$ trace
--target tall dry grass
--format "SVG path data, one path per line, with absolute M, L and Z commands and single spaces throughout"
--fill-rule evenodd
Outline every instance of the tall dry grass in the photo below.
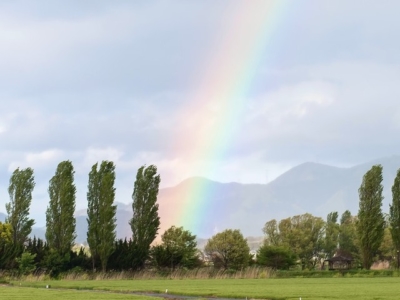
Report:
M 60 275 L 59 279 L 68 280 L 132 280 L 171 279 L 246 279 L 269 278 L 275 276 L 275 271 L 269 268 L 261 267 L 249 267 L 245 269 L 237 271 L 229 270 L 215 269 L 211 267 L 190 270 L 178 269 L 171 272 L 163 272 L 156 270 L 130 271 L 122 271 L 118 272 L 114 271 L 102 272 L 69 272 Z M 18 276 L 18 278 L 10 278 L 11 280 L 32 281 L 42 281 L 50 279 L 49 275 L 44 272 L 37 272 L 33 274 L 25 276 Z

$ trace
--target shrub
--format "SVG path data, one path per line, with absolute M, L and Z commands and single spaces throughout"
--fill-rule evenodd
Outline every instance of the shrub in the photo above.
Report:
M 36 254 L 32 254 L 28 252 L 23 252 L 25 253 L 22 253 L 21 257 L 17 258 L 16 261 L 18 263 L 20 274 L 26 275 L 32 272 L 36 269 L 36 265 L 34 261 L 36 256 Z
M 283 247 L 264 245 L 259 248 L 257 255 L 257 263 L 269 267 L 276 269 L 288 270 L 292 266 L 296 265 L 296 258 L 294 254 L 290 250 Z

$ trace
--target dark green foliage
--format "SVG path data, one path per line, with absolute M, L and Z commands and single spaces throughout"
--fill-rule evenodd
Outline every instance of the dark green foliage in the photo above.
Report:
M 150 253 L 152 265 L 153 265 L 158 269 L 169 268 L 174 271 L 175 266 L 179 263 L 182 258 L 182 255 L 179 255 L 171 253 L 168 248 L 167 248 L 162 245 L 156 245 L 152 247 L 151 248 Z
M 87 270 L 91 269 L 91 259 L 86 255 L 83 247 L 81 247 L 78 253 L 77 253 L 73 251 L 70 252 L 70 260 L 68 266 L 68 270 Z
M 103 161 L 98 170 L 98 164 L 93 165 L 91 172 L 89 173 L 88 194 L 87 192 L 88 205 L 87 214 L 88 228 L 87 239 L 91 252 L 93 269 L 95 269 L 98 259 L 101 263 L 101 267 L 104 272 L 106 269 L 108 260 L 114 249 L 114 243 L 116 235 L 115 229 L 116 227 L 116 205 L 113 205 L 115 197 L 115 190 L 114 186 L 115 178 L 115 166 L 113 162 Z
M 381 208 L 383 199 L 382 190 L 383 192 L 382 179 L 382 165 L 375 165 L 364 175 L 362 183 L 359 189 L 359 199 L 360 197 L 357 227 L 357 233 L 360 246 L 360 250 L 363 267 L 368 270 L 372 265 L 373 259 L 379 248 L 383 239 L 385 223 L 383 214 Z
M 288 270 L 288 269 L 296 264 L 296 255 L 286 248 L 278 246 L 262 245 L 259 249 L 257 253 L 257 263 L 260 265 L 264 265 L 276 269 L 284 270 Z
M 162 236 L 162 245 L 158 245 L 151 248 L 151 256 L 153 264 L 158 268 L 170 268 L 174 271 L 177 267 L 192 268 L 198 265 L 197 247 L 196 236 L 191 234 L 189 231 L 183 229 L 183 227 L 177 227 L 173 226 L 167 230 L 166 230 Z
M 13 269 L 17 268 L 17 263 L 16 258 L 20 256 L 22 254 L 23 250 L 23 246 L 19 244 L 8 243 L 6 244 L 0 245 L 0 269 Z
M 36 254 L 32 254 L 28 252 L 23 252 L 21 256 L 22 257 L 20 257 L 16 259 L 20 273 L 26 275 L 34 271 L 36 268 L 35 258 Z
M 50 202 L 46 212 L 46 238 L 50 248 L 54 249 L 62 256 L 69 253 L 76 237 L 75 231 L 76 223 L 75 216 L 74 218 L 75 206 L 76 188 L 74 182 L 74 169 L 72 163 L 69 161 L 63 161 L 58 166 L 55 174 L 50 181 L 48 192 L 49 192 Z
M 38 270 L 46 270 L 48 274 L 52 277 L 57 277 L 60 273 L 69 269 L 69 265 L 70 259 L 69 253 L 62 255 L 54 249 L 50 249 L 49 245 L 44 241 L 35 237 L 32 239 L 28 239 L 27 246 L 26 244 L 25 252 L 30 253 L 34 258 L 33 262 Z
M 237 270 L 248 266 L 250 255 L 250 249 L 247 243 L 247 241 L 243 236 L 239 230 L 229 229 L 215 235 L 210 239 L 208 241 L 205 247 L 205 252 L 212 260 L 215 267 L 218 268 Z
M 65 255 L 62 255 L 55 250 L 54 249 L 50 249 L 46 254 L 46 255 L 44 259 L 44 265 L 46 268 L 51 277 L 57 278 L 60 273 L 66 271 L 67 269 L 70 257 L 69 258 L 69 253 Z
M 392 203 L 390 206 L 389 217 L 390 229 L 393 242 L 395 248 L 398 252 L 400 249 L 400 168 L 397 172 L 397 175 L 394 181 L 394 183 L 392 187 Z
M 122 240 L 123 239 L 118 239 L 114 244 L 114 251 L 111 255 L 109 259 L 109 266 L 108 264 L 109 269 L 116 270 L 116 271 L 127 270 L 131 269 L 132 265 L 133 256 L 135 252 L 133 248 L 133 244 L 131 240 L 127 241 L 126 239 Z
M 10 199 L 10 202 L 6 204 L 7 218 L 5 222 L 11 224 L 13 233 L 13 244 L 23 245 L 27 239 L 28 235 L 31 233 L 34 220 L 29 218 L 29 213 L 32 197 L 32 192 L 35 186 L 33 171 L 31 168 L 21 169 L 17 168 L 13 173 L 10 180 L 8 191 Z
M 40 255 L 40 259 L 37 263 L 38 268 L 45 269 L 48 274 L 53 278 L 57 278 L 61 273 L 70 271 L 71 270 L 80 270 L 82 271 L 91 269 L 91 261 L 89 257 L 85 254 L 83 247 L 77 252 L 71 250 L 67 253 L 62 255 L 54 249 L 50 249 L 49 246 L 39 239 L 35 246 L 35 242 L 32 242 L 31 246 L 26 247 L 32 249 L 29 251 L 37 256 Z
M 44 259 L 50 249 L 47 243 L 41 239 L 37 239 L 35 236 L 33 239 L 29 238 L 27 243 L 26 246 L 25 251 L 26 251 L 32 254 L 35 254 L 34 263 L 39 267 L 44 267 Z
M 137 173 L 132 197 L 133 201 L 132 205 L 133 211 L 133 217 L 130 222 L 132 233 L 132 239 L 135 253 L 132 267 L 135 269 L 140 269 L 144 267 L 145 262 L 149 256 L 150 246 L 157 234 L 160 223 L 160 219 L 158 215 L 158 209 L 157 198 L 159 190 L 160 177 L 157 173 L 157 168 L 153 164 L 148 167 L 142 166 Z

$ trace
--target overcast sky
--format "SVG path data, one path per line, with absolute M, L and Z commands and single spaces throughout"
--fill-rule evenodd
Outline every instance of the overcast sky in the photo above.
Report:
M 22 1 L 0 1 L 0 212 L 8 200 L 7 188 L 10 175 L 15 168 L 34 167 L 37 184 L 32 207 L 33 215 L 42 214 L 48 203 L 47 186 L 59 162 L 68 158 L 74 163 L 78 189 L 78 208 L 84 208 L 88 172 L 94 163 L 105 159 L 115 161 L 117 168 L 117 201 L 129 203 L 137 168 L 144 164 L 156 164 L 162 177 L 162 186 L 172 186 L 191 176 L 202 176 L 222 182 L 266 183 L 297 164 L 310 161 L 341 166 L 350 166 L 384 156 L 400 154 L 400 38 L 399 1 L 337 0 L 267 1 L 204 0 L 200 1 Z M 218 83 L 214 84 L 208 75 L 216 73 L 229 79 L 226 66 L 254 62 L 250 72 L 251 77 L 239 99 L 218 99 Z M 208 129 L 204 134 L 212 136 L 217 129 L 207 123 L 227 115 L 235 118 L 215 124 L 232 129 L 226 136 L 225 147 L 215 149 L 216 140 L 197 139 L 197 128 Z M 235 50 L 253 46 L 259 49 L 239 57 L 234 55 Z M 266 7 L 271 10 L 265 22 L 252 23 Z M 210 99 L 201 99 L 204 84 L 209 85 Z M 241 102 L 240 111 L 234 115 L 228 111 L 237 107 L 235 100 Z M 191 148 L 209 149 L 206 155 Z M 218 109 L 220 101 L 233 104 Z M 249 8 L 243 9 L 244 3 L 250 3 Z M 222 42 L 229 36 L 229 43 Z

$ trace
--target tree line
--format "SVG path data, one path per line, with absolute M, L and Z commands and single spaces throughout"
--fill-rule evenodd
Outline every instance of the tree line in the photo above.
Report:
M 326 259 L 335 255 L 352 259 L 358 265 L 366 269 L 370 269 L 374 261 L 381 260 L 391 261 L 398 269 L 399 265 L 400 237 L 400 168 L 398 171 L 392 187 L 392 202 L 389 208 L 389 215 L 382 212 L 383 196 L 382 173 L 383 169 L 381 165 L 374 165 L 363 177 L 362 183 L 359 189 L 359 210 L 357 215 L 353 216 L 349 210 L 344 212 L 339 220 L 338 212 L 329 213 L 325 221 L 321 218 L 306 214 L 296 216 L 278 221 L 274 220 L 268 221 L 263 228 L 265 239 L 264 243 L 259 250 L 260 255 L 269 258 L 268 264 L 285 268 L 299 262 L 302 268 L 314 268 Z
M 32 168 L 17 169 L 13 172 L 8 189 L 10 200 L 6 205 L 7 217 L 5 223 L 0 223 L 0 270 L 17 270 L 22 273 L 44 270 L 53 276 L 69 270 L 90 270 L 94 271 L 119 270 L 140 270 L 148 267 L 160 270 L 174 270 L 178 268 L 193 268 L 208 265 L 218 268 L 237 270 L 252 264 L 257 264 L 279 269 L 288 269 L 298 264 L 303 269 L 317 268 L 322 261 L 334 255 L 350 257 L 368 270 L 375 259 L 393 258 L 400 249 L 400 169 L 392 187 L 393 197 L 388 216 L 382 213 L 382 166 L 378 165 L 372 167 L 364 176 L 359 191 L 359 215 L 353 216 L 349 211 L 345 211 L 340 218 L 338 212 L 329 213 L 325 221 L 308 213 L 279 220 L 269 220 L 263 228 L 265 239 L 255 256 L 251 255 L 247 241 L 239 230 L 228 229 L 215 235 L 208 240 L 203 252 L 197 249 L 196 236 L 182 227 L 172 226 L 161 235 L 161 244 L 152 245 L 158 233 L 160 223 L 157 200 L 161 180 L 154 165 L 140 167 L 137 172 L 132 195 L 133 216 L 129 222 L 132 232 L 131 239 L 116 239 L 115 166 L 112 161 L 102 161 L 93 165 L 88 176 L 87 202 L 87 219 L 88 227 L 87 236 L 88 248 L 73 249 L 76 236 L 74 215 L 76 199 L 76 187 L 74 181 L 74 169 L 71 161 L 64 161 L 58 164 L 55 174 L 49 181 L 49 203 L 46 210 L 46 239 L 28 238 L 35 220 L 29 218 L 29 209 L 35 184 Z
M 87 221 L 88 225 L 87 238 L 89 249 L 88 253 L 83 248 L 78 251 L 72 251 L 76 235 L 76 221 L 74 216 L 76 201 L 76 187 L 74 181 L 75 172 L 71 161 L 64 161 L 58 164 L 55 174 L 50 180 L 48 189 L 49 201 L 46 211 L 46 241 L 29 237 L 35 220 L 29 218 L 29 211 L 32 199 L 32 193 L 35 186 L 34 173 L 31 168 L 21 169 L 17 168 L 11 176 L 8 191 L 10 200 L 6 205 L 7 217 L 5 223 L 0 223 L 0 269 L 14 269 L 26 265 L 44 268 L 53 272 L 58 272 L 77 267 L 88 269 L 89 265 L 94 270 L 106 271 L 108 266 L 113 264 L 109 260 L 126 248 L 129 253 L 128 257 L 132 258 L 127 266 L 133 269 L 143 268 L 149 256 L 150 246 L 157 234 L 160 223 L 157 200 L 160 181 L 156 166 L 142 166 L 137 172 L 132 197 L 133 216 L 129 223 L 132 230 L 132 239 L 128 241 L 116 240 L 116 207 L 114 203 L 115 197 L 115 164 L 110 161 L 102 161 L 93 165 L 89 174 L 87 196 L 88 205 L 87 212 Z

